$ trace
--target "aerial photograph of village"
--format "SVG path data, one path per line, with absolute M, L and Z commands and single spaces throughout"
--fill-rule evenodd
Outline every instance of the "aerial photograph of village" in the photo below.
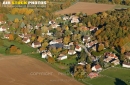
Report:
M 130 85 L 130 0 L 0 0 L 0 85 Z

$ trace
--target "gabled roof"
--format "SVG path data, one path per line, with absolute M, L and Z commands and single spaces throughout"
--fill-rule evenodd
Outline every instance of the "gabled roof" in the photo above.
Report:
M 76 46 L 75 48 L 78 49 L 81 47 L 77 45 Z
M 100 69 L 102 67 L 98 64 L 96 65 L 95 66 L 96 69 Z
M 123 64 L 128 65 L 130 65 L 130 61 L 129 63 L 127 62 L 123 62 Z
M 40 42 L 36 41 L 35 40 L 34 45 L 37 45 L 42 44 Z
M 26 41 L 30 38 L 23 38 L 23 41 Z

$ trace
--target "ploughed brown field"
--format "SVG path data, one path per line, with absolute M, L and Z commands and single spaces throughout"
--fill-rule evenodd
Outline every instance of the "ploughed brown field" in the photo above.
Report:
M 34 58 L 33 58 L 26 56 L 22 55 L 16 56 L 6 56 L 0 55 L 0 85 L 83 85 L 83 84 L 77 81 L 72 78 L 62 74 L 57 71 L 43 62 Z
M 101 12 L 112 9 L 112 7 L 113 9 L 115 5 L 105 4 L 89 3 L 85 2 L 79 2 L 63 10 L 56 12 L 55 13 L 55 14 L 59 14 L 63 15 L 64 14 L 75 13 L 80 12 L 87 13 L 89 15 L 96 13 Z

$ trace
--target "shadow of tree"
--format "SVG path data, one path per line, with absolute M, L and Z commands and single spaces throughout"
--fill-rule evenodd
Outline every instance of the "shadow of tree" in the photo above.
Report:
M 116 78 L 114 83 L 116 84 L 114 85 L 127 85 L 125 82 L 118 78 Z

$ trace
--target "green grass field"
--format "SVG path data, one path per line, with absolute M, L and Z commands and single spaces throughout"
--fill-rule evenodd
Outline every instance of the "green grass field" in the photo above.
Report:
M 0 46 L 0 52 L 1 54 L 5 54 L 5 50 L 11 45 L 14 45 L 21 49 L 23 54 L 30 53 L 34 51 L 35 53 L 36 51 L 37 50 L 33 48 L 26 44 L 22 44 L 15 41 L 3 40 L 4 44 L 4 46 Z
M 85 79 L 84 82 L 91 83 L 89 84 L 96 85 L 130 85 L 130 69 L 124 68 L 119 67 L 119 68 L 114 67 L 112 68 L 111 68 L 101 72 L 100 75 L 102 75 L 96 78 L 90 79 Z
M 24 15 L 17 15 L 7 14 L 7 17 L 9 21 L 14 21 L 15 18 L 18 18 L 20 21 Z

